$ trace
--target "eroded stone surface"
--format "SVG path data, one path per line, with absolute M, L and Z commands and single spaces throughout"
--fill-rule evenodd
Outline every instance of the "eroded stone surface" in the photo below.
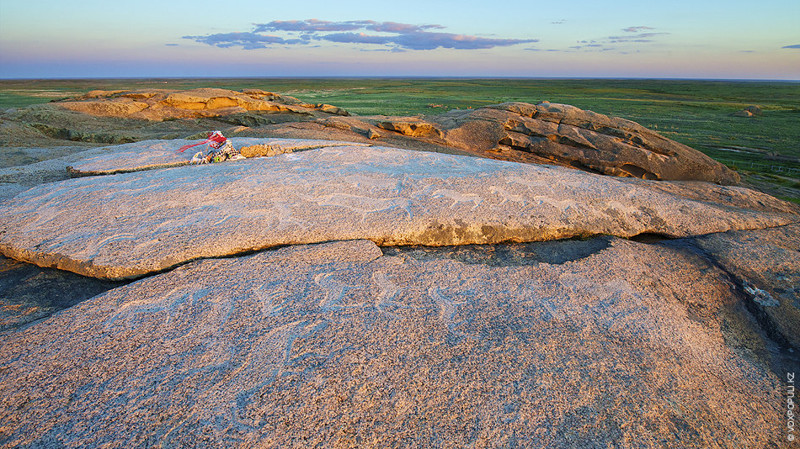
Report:
M 206 145 L 202 145 L 188 149 L 181 153 L 177 152 L 181 146 L 196 143 L 198 141 L 180 140 L 158 141 L 153 140 L 122 145 L 111 148 L 104 154 L 86 158 L 77 163 L 67 167 L 68 172 L 73 176 L 82 176 L 118 173 L 179 166 L 189 164 L 194 154 L 199 151 L 205 154 L 208 150 Z M 245 157 L 271 156 L 303 150 L 336 146 L 357 146 L 366 144 L 320 140 L 296 139 L 277 139 L 237 138 L 229 138 L 234 147 L 238 149 Z
M 454 245 L 547 240 L 601 234 L 629 237 L 644 233 L 685 236 L 740 229 L 756 229 L 796 222 L 799 216 L 782 212 L 755 211 L 682 198 L 652 189 L 644 182 L 639 185 L 558 167 L 531 165 L 378 147 L 333 147 L 267 158 L 121 174 L 110 177 L 83 178 L 37 186 L 8 201 L 0 210 L 0 250 L 8 257 L 97 277 L 124 278 L 162 270 L 196 258 L 224 256 L 279 245 L 366 238 L 382 245 Z
M 448 257 L 413 257 L 407 252 L 385 257 L 372 242 L 359 241 L 284 248 L 242 258 L 200 261 L 121 287 L 58 314 L 27 329 L 0 333 L 0 414 L 3 444 L 10 446 L 83 447 L 193 446 L 199 443 L 217 447 L 365 446 L 380 447 L 576 447 L 589 441 L 602 447 L 714 447 L 725 441 L 748 447 L 778 447 L 783 440 L 785 404 L 779 377 L 728 344 L 716 313 L 734 294 L 724 271 L 668 248 L 608 238 L 603 246 L 553 265 L 525 258 L 513 264 L 486 263 L 482 254 L 467 263 Z

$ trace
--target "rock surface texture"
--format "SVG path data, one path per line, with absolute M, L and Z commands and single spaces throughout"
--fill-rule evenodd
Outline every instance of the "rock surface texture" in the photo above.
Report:
M 783 202 L 751 191 L 748 195 L 776 205 L 771 213 L 676 197 L 651 188 L 646 180 L 633 185 L 616 179 L 552 166 L 522 164 L 381 147 L 338 146 L 275 157 L 78 179 L 37 186 L 0 206 L 0 250 L 7 257 L 96 277 L 119 279 L 163 270 L 196 258 L 225 256 L 281 245 L 367 238 L 381 245 L 452 245 L 536 241 L 607 234 L 630 237 L 649 232 L 676 237 L 782 225 L 798 221 L 798 216 L 781 209 Z
M 372 242 L 358 241 L 291 247 L 238 259 L 202 261 L 122 287 L 71 308 L 34 327 L 4 336 L 0 359 L 10 361 L 0 373 L 4 444 L 66 447 L 192 446 L 199 443 L 229 447 L 349 446 L 462 447 L 470 446 L 573 447 L 584 445 L 632 447 L 682 446 L 715 447 L 731 442 L 750 447 L 769 447 L 782 432 L 782 398 L 777 377 L 725 345 L 725 330 L 707 316 L 687 315 L 687 304 L 697 301 L 699 284 L 706 313 L 722 307 L 731 287 L 714 267 L 688 265 L 682 253 L 610 237 L 604 250 L 560 264 L 524 263 L 497 266 L 490 263 L 466 263 L 447 256 L 384 255 Z M 676 265 L 685 267 L 678 276 L 664 276 L 654 285 L 651 272 L 671 273 Z

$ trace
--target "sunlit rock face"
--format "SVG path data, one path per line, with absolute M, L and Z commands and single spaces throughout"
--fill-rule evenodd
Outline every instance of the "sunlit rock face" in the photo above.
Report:
M 474 148 L 480 152 L 496 157 L 532 162 L 557 164 L 608 175 L 659 180 L 700 180 L 723 184 L 735 184 L 739 182 L 738 174 L 694 149 L 664 137 L 632 121 L 584 110 L 568 105 L 544 102 L 534 105 L 523 103 L 506 103 L 470 111 L 452 111 L 432 119 L 443 129 L 444 139 L 451 145 L 462 148 Z

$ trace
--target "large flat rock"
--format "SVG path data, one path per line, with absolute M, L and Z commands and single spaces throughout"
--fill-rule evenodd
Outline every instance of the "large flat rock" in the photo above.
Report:
M 600 247 L 577 248 L 579 255 L 548 264 L 529 254 L 535 247 L 503 247 L 509 258 L 487 253 L 487 248 L 401 251 L 385 257 L 372 242 L 360 241 L 289 247 L 241 258 L 199 261 L 117 288 L 24 329 L 0 333 L 0 442 L 9 447 L 553 447 L 780 447 L 785 441 L 785 401 L 781 380 L 742 349 L 728 345 L 730 325 L 718 317 L 735 293 L 726 273 L 699 257 L 669 248 L 606 237 Z
M 71 176 L 101 175 L 171 167 L 189 164 L 194 154 L 199 151 L 206 155 L 208 148 L 205 144 L 179 152 L 181 146 L 197 143 L 197 140 L 150 140 L 111 147 L 107 153 L 83 159 L 77 163 L 66 167 Z M 336 146 L 350 146 L 369 145 L 349 142 L 303 139 L 255 138 L 230 138 L 232 145 L 246 157 L 270 156 L 304 150 Z
M 553 166 L 531 165 L 379 147 L 351 146 L 319 149 L 267 158 L 76 179 L 36 186 L 0 206 L 0 251 L 8 257 L 97 277 L 119 279 L 163 270 L 193 259 L 224 256 L 281 245 L 367 238 L 381 245 L 456 245 L 549 240 L 603 234 L 630 237 L 645 233 L 686 236 L 741 229 L 757 229 L 797 222 L 798 216 L 790 213 L 757 211 L 688 199 L 651 188 L 647 182 L 633 183 Z M 740 189 L 765 203 L 780 202 L 767 195 Z

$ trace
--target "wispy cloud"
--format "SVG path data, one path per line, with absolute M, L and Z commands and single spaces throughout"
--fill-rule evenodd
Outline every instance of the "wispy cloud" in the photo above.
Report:
M 236 32 L 232 33 L 221 33 L 202 36 L 184 36 L 184 39 L 190 39 L 202 43 L 222 48 L 239 47 L 250 50 L 255 49 L 269 48 L 271 46 L 278 44 L 304 43 L 304 39 L 287 39 L 277 36 L 259 34 L 254 32 Z
M 634 33 L 638 33 L 642 31 L 649 30 L 653 30 L 654 28 L 646 26 L 634 26 L 623 29 L 624 32 Z
M 781 48 L 785 49 L 800 49 L 800 44 L 797 44 L 793 45 L 788 45 Z
M 619 50 L 623 52 L 630 49 L 631 44 L 644 44 L 657 42 L 657 37 L 668 35 L 671 33 L 652 31 L 656 29 L 648 26 L 632 26 L 620 30 L 627 34 L 614 35 L 590 40 L 586 40 L 578 41 L 576 45 L 569 48 L 573 51 L 610 51 Z
M 489 38 L 469 35 L 440 32 L 445 27 L 435 24 L 427 24 L 419 25 L 394 22 L 378 22 L 369 20 L 332 22 L 314 19 L 307 20 L 275 21 L 254 25 L 253 30 L 248 32 L 220 33 L 201 36 L 185 36 L 183 38 L 222 48 L 239 47 L 250 50 L 268 48 L 278 45 L 307 45 L 313 41 L 323 41 L 360 46 L 365 45 L 376 45 L 390 51 L 431 50 L 442 48 L 465 50 L 486 49 L 538 42 L 538 39 Z

